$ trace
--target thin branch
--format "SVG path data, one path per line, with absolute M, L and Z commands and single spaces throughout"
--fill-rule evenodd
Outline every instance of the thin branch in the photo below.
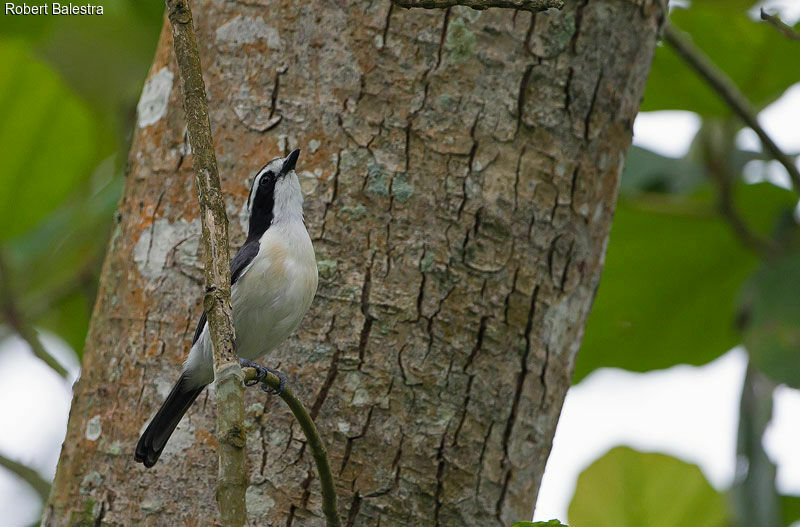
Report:
M 676 52 L 683 59 L 692 67 L 701 78 L 705 80 L 743 121 L 756 132 L 766 150 L 786 168 L 796 191 L 800 191 L 800 172 L 792 161 L 774 142 L 758 122 L 756 112 L 748 100 L 735 85 L 700 49 L 695 46 L 679 31 L 669 24 L 665 24 L 664 33 L 664 39 Z
M 0 465 L 17 476 L 28 484 L 31 488 L 37 492 L 43 503 L 47 501 L 51 488 L 51 484 L 40 475 L 36 470 L 8 458 L 0 454 Z
M 517 9 L 525 10 L 533 12 L 543 11 L 552 8 L 561 9 L 564 5 L 563 0 L 392 0 L 394 4 L 406 8 L 419 8 L 436 9 L 447 8 L 460 5 L 477 10 L 484 10 L 488 8 L 495 7 Z
M 796 32 L 792 27 L 786 24 L 777 16 L 768 14 L 762 6 L 760 13 L 761 19 L 767 22 L 774 27 L 786 37 L 791 40 L 800 40 L 800 33 Z
M 762 236 L 750 228 L 738 212 L 735 204 L 733 183 L 736 173 L 728 167 L 727 162 L 728 152 L 715 145 L 712 134 L 702 129 L 699 133 L 699 144 L 702 151 L 703 163 L 710 178 L 716 185 L 718 190 L 717 199 L 717 204 L 719 211 L 743 246 L 762 256 L 774 255 L 778 251 L 778 246 L 772 239 Z
M 230 299 L 230 270 L 228 226 L 213 144 L 205 88 L 190 7 L 187 0 L 165 0 L 172 29 L 174 50 L 181 76 L 188 133 L 193 157 L 193 165 L 202 223 L 206 291 L 204 301 L 213 347 L 217 409 L 217 430 L 219 465 L 216 496 L 225 527 L 239 527 L 247 524 L 245 495 L 247 486 L 247 474 L 245 464 L 244 394 L 243 377 L 234 348 L 235 337 Z
M 302 403 L 289 388 L 285 387 L 280 396 L 289 407 L 304 432 L 316 464 L 320 481 L 322 496 L 322 505 L 328 527 L 340 527 L 341 522 L 337 509 L 337 500 L 333 478 L 327 456 L 327 451 L 315 425 L 307 410 Z M 281 383 L 278 377 L 270 373 L 263 382 L 274 390 L 278 389 Z M 256 380 L 257 373 L 255 368 L 243 368 L 246 381 Z
M 27 321 L 18 308 L 18 303 L 11 284 L 12 279 L 4 256 L 0 252 L 0 299 L 1 307 L 4 319 L 13 330 L 24 340 L 28 343 L 34 355 L 44 362 L 61 376 L 66 378 L 68 374 L 67 370 L 46 350 L 33 327 L 29 325 Z

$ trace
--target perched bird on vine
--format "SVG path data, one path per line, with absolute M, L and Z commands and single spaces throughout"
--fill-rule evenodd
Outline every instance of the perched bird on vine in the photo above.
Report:
M 281 390 L 286 378 L 278 372 L 252 362 L 273 350 L 296 329 L 309 308 L 317 288 L 318 276 L 314 250 L 303 220 L 303 198 L 295 167 L 300 151 L 295 149 L 287 157 L 272 159 L 255 176 L 248 200 L 249 225 L 247 239 L 231 262 L 231 301 L 236 339 L 235 346 L 241 365 L 256 368 L 260 380 L 270 371 L 281 378 Z M 162 405 L 140 437 L 135 452 L 135 460 L 150 468 L 157 462 L 169 438 L 185 413 L 205 387 L 214 380 L 212 345 L 205 311 L 201 316 L 194 335 L 192 347 L 182 373 Z

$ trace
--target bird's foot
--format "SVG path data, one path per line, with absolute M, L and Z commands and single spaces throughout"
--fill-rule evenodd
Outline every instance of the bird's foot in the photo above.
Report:
M 255 362 L 247 360 L 248 359 L 239 358 L 240 365 L 243 367 L 250 367 L 256 369 L 257 375 L 254 379 L 245 382 L 246 387 L 253 386 L 260 383 L 263 391 L 269 394 L 281 395 L 285 389 L 287 382 L 286 376 L 281 372 L 277 370 L 265 367 Z M 279 387 L 274 389 L 266 383 L 266 379 L 269 372 L 277 377 L 280 381 Z

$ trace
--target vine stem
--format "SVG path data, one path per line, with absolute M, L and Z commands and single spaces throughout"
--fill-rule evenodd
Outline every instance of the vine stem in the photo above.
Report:
M 332 474 L 328 460 L 326 448 L 313 420 L 304 405 L 289 388 L 285 387 L 280 396 L 289 407 L 305 435 L 315 461 L 320 481 L 322 496 L 322 506 L 328 527 L 341 527 L 341 521 L 337 509 L 337 498 Z M 263 382 L 275 391 L 280 387 L 280 379 L 270 372 Z M 247 367 L 243 369 L 245 381 L 251 381 L 256 379 L 257 373 L 254 368 Z

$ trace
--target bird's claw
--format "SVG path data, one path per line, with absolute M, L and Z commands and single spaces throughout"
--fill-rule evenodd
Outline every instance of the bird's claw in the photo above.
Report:
M 254 386 L 260 383 L 263 391 L 269 394 L 280 395 L 284 392 L 287 382 L 286 376 L 280 371 L 270 368 L 265 367 L 255 362 L 239 358 L 242 367 L 250 367 L 256 369 L 257 375 L 255 378 L 245 382 L 245 386 Z M 277 377 L 280 381 L 279 387 L 274 389 L 266 383 L 266 378 L 269 373 L 271 373 Z

